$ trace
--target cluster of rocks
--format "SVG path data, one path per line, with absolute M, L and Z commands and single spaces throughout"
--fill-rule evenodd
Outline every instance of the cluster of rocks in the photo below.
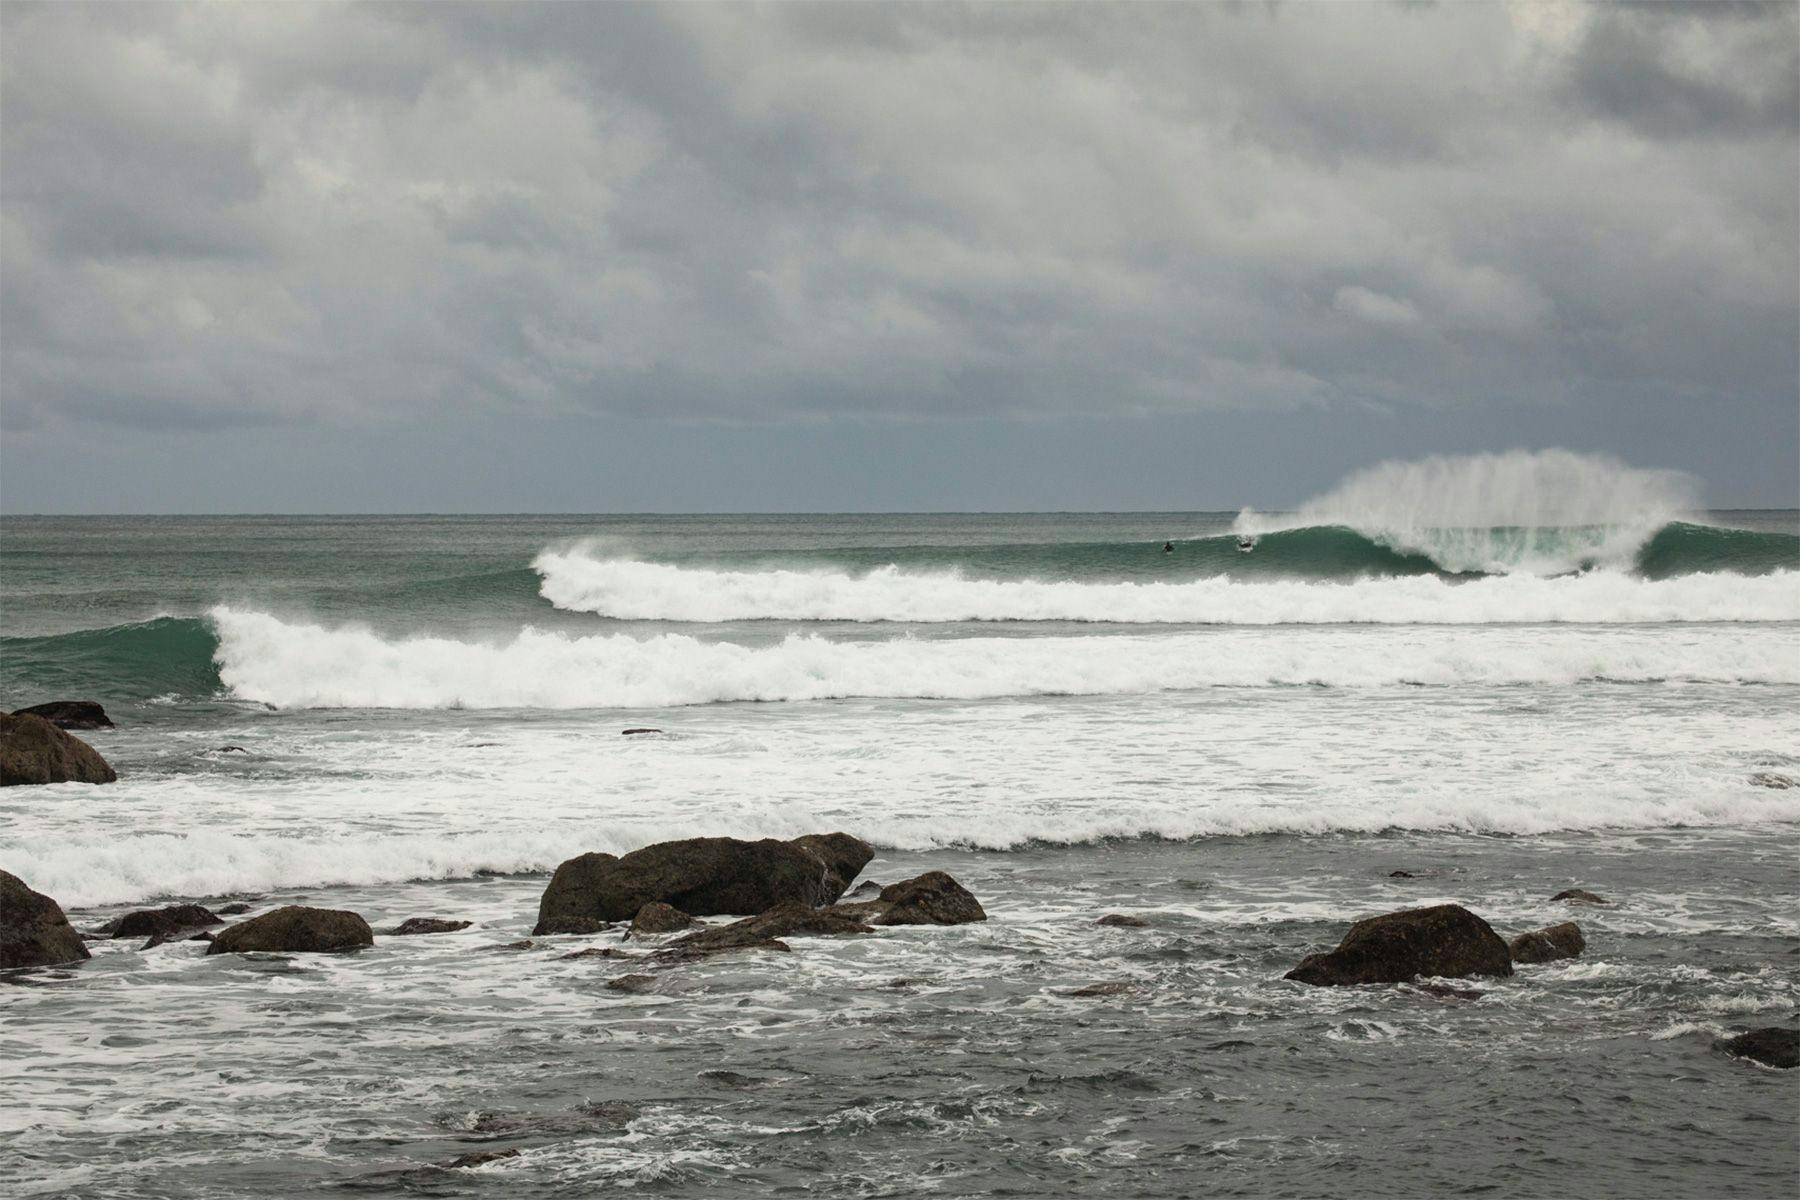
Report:
M 885 886 L 866 884 L 845 899 L 851 883 L 874 856 L 871 846 L 846 833 L 788 839 L 697 838 L 656 844 L 624 855 L 587 853 L 560 864 L 543 892 L 533 937 L 606 932 L 626 923 L 625 940 L 668 938 L 645 953 L 595 946 L 562 957 L 634 960 L 656 970 L 730 951 L 792 951 L 786 940 L 796 936 L 865 936 L 895 925 L 961 925 L 988 919 L 978 899 L 951 876 L 938 870 Z M 1443 904 L 1388 913 L 1355 922 L 1334 949 L 1306 956 L 1284 979 L 1315 986 L 1410 984 L 1444 997 L 1476 999 L 1481 992 L 1416 982 L 1425 979 L 1511 976 L 1515 966 L 1577 957 L 1587 946 L 1581 928 L 1571 920 L 1503 939 L 1483 918 L 1458 904 Z M 374 932 L 360 914 L 291 904 L 227 926 L 222 915 L 194 904 L 128 913 L 91 936 L 146 938 L 144 950 L 176 939 L 208 941 L 206 954 L 340 952 L 374 945 Z M 90 953 L 55 901 L 0 870 L 0 968 L 64 964 L 88 958 Z M 1800 1031 L 1762 1028 L 1721 1044 L 1728 1053 L 1779 1067 L 1800 1067 Z M 419 917 L 382 931 L 384 937 L 435 934 L 467 929 L 472 922 Z M 607 982 L 612 991 L 653 991 L 656 977 L 635 972 Z M 1078 998 L 1126 994 L 1131 985 L 1108 983 L 1064 993 Z M 1606 905 L 1599 895 L 1571 888 L 1550 899 L 1571 904 Z M 1097 920 L 1103 927 L 1146 928 L 1144 918 L 1115 912 Z M 727 924 L 707 927 L 700 917 L 746 914 Z M 489 949 L 533 949 L 529 940 Z

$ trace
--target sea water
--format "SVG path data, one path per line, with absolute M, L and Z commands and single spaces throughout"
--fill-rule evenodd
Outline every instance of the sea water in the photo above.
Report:
M 379 928 L 421 914 L 474 921 L 462 933 L 391 939 L 351 956 L 204 956 L 204 945 L 95 941 L 88 963 L 0 976 L 0 1167 L 9 1194 L 167 1197 L 374 1193 L 558 1196 L 626 1184 L 655 1194 L 962 1195 L 1776 1195 L 1795 1184 L 1796 1079 L 1719 1055 L 1718 1036 L 1795 1020 L 1800 1003 L 1799 789 L 1800 715 L 1800 514 L 1702 511 L 1655 479 L 1559 490 L 1554 460 L 1345 487 L 1297 513 L 577 517 L 7 518 L 0 526 L 0 703 L 98 698 L 119 727 L 89 734 L 121 780 L 0 792 L 0 865 L 61 902 L 77 927 L 173 900 L 350 907 Z M 631 962 L 560 957 L 618 935 L 527 939 L 548 870 L 572 855 L 696 835 L 785 836 L 840 828 L 878 848 L 868 879 L 947 869 L 982 899 L 988 923 L 792 941 L 793 954 L 728 956 L 659 974 L 647 993 L 606 988 Z M 1363 915 L 1443 901 L 1466 904 L 1507 935 L 1573 917 L 1587 934 L 1584 956 L 1477 983 L 1478 1000 L 1404 986 L 1314 990 L 1280 977 Z M 1573 886 L 1615 901 L 1575 910 L 1547 899 Z M 459 1154 L 519 1150 L 476 1168 L 444 1169 Z M 1096 926 L 1108 911 L 1143 916 L 1146 929 Z

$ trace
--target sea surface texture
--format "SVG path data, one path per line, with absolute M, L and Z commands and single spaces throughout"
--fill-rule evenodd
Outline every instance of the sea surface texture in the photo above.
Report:
M 354 955 L 206 956 L 204 944 L 95 940 L 87 963 L 0 975 L 0 1190 L 14 1196 L 591 1195 L 619 1186 L 670 1196 L 1766 1196 L 1794 1194 L 1800 1078 L 1721 1054 L 1717 1038 L 1800 1016 L 1800 515 L 1686 510 L 1603 480 L 1556 525 L 1502 480 L 1389 479 L 1286 514 L 295 518 L 7 518 L 0 528 L 0 704 L 99 699 L 119 727 L 85 734 L 119 771 L 118 784 L 10 788 L 0 794 L 0 865 L 61 902 L 79 929 L 154 903 L 301 903 L 360 911 L 378 930 L 419 915 L 473 921 L 460 933 L 385 938 Z M 571 856 L 697 835 L 778 836 L 851 831 L 879 850 L 864 879 L 947 870 L 981 898 L 987 923 L 792 940 L 793 954 L 737 954 L 655 973 L 642 991 L 606 986 L 641 965 L 570 951 L 620 944 L 619 933 L 528 939 L 548 871 Z M 1583 956 L 1455 985 L 1476 999 L 1410 985 L 1312 989 L 1281 976 L 1363 916 L 1445 901 L 1466 904 L 1506 936 L 1573 918 L 1588 941 Z M 1550 901 L 1572 886 L 1604 895 L 1606 907 Z M 1095 924 L 1107 912 L 1141 916 L 1138 929 Z M 519 1152 L 452 1169 L 460 1155 Z

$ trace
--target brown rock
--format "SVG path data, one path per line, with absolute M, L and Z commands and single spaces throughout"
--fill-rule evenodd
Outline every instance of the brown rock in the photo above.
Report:
M 655 977 L 647 974 L 630 974 L 609 980 L 605 985 L 607 989 L 635 994 L 641 994 L 654 990 L 657 981 Z
M 467 920 L 453 920 L 423 917 L 408 918 L 395 928 L 381 931 L 384 936 L 415 936 L 459 931 L 470 927 L 474 922 Z
M 364 919 L 354 912 L 289 905 L 229 927 L 217 934 L 206 954 L 257 952 L 332 952 L 356 949 L 374 944 L 372 932 Z
M 874 852 L 849 834 L 814 835 L 788 842 L 769 839 L 754 842 L 728 838 L 699 838 L 655 844 L 618 858 L 604 854 L 584 854 L 561 864 L 543 894 L 535 934 L 592 932 L 608 923 L 632 918 L 646 903 L 661 902 L 692 915 L 759 913 L 783 904 L 823 905 L 838 899 L 849 882 L 845 870 L 858 871 Z
M 472 1168 L 492 1162 L 518 1157 L 521 1152 L 516 1148 L 501 1150 L 491 1150 L 475 1152 L 460 1156 L 447 1164 L 445 1169 L 454 1170 Z
M 1550 898 L 1551 902 L 1557 902 L 1576 903 L 1594 905 L 1610 905 L 1610 901 L 1594 893 L 1581 889 L 1567 889 L 1558 893 Z
M 1478 916 L 1458 905 L 1449 904 L 1385 914 L 1355 923 L 1335 950 L 1307 957 L 1283 978 L 1318 986 L 1406 982 L 1420 976 L 1461 977 L 1472 975 L 1511 976 L 1512 962 L 1506 943 Z
M 689 934 L 671 943 L 657 956 L 668 959 L 688 959 L 736 949 L 790 949 L 777 939 L 802 935 L 827 936 L 861 934 L 875 932 L 870 926 L 835 909 L 817 909 L 793 903 L 777 907 L 759 915 L 716 928 Z
M 204 907 L 197 905 L 176 905 L 152 910 L 137 910 L 122 916 L 112 928 L 113 938 L 140 937 L 159 937 L 166 942 L 176 931 L 193 930 L 224 923 L 222 918 Z
M 115 782 L 117 775 L 101 755 L 85 742 L 67 733 L 39 716 L 0 714 L 0 786 L 73 782 L 99 784 Z
M 633 918 L 626 937 L 641 935 L 654 935 L 680 931 L 696 924 L 693 917 L 665 903 L 653 902 L 642 907 Z
M 29 715 L 39 717 L 64 730 L 89 730 L 114 728 L 114 724 L 99 703 L 91 700 L 65 700 L 49 702 L 15 710 L 11 715 L 18 716 Z
M 1585 939 L 1578 925 L 1571 921 L 1518 935 L 1507 944 L 1513 961 L 1517 964 L 1535 964 L 1579 956 L 1585 950 Z
M 0 969 L 54 965 L 88 959 L 90 955 L 79 933 L 71 927 L 56 901 L 31 889 L 16 876 L 0 869 Z
M 1112 913 L 1101 917 L 1096 921 L 1097 925 L 1110 927 L 1129 928 L 1147 928 L 1151 924 L 1146 920 L 1135 915 Z
M 925 924 L 950 925 L 986 921 L 987 915 L 976 898 L 945 872 L 934 871 L 884 887 L 876 900 L 837 905 L 837 911 L 878 926 L 917 925 Z

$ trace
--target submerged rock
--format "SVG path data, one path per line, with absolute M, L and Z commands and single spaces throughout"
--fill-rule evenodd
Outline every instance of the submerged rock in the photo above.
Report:
M 140 947 L 139 951 L 146 951 L 170 942 L 185 941 L 211 942 L 216 940 L 215 935 L 205 930 L 182 929 L 167 933 L 159 933 L 153 936 Z
M 635 727 L 625 729 L 621 731 L 623 736 L 630 736 L 654 734 L 661 734 L 665 731 L 659 728 L 649 727 Z
M 620 857 L 599 853 L 585 854 L 561 863 L 543 894 L 535 935 L 596 932 L 612 922 L 632 919 L 647 903 L 662 902 L 693 916 L 759 913 L 786 903 L 821 905 L 835 901 L 874 853 L 866 844 L 846 834 L 815 835 L 790 841 L 699 838 L 654 844 Z
M 634 994 L 642 994 L 654 990 L 657 981 L 654 976 L 646 974 L 629 974 L 608 981 L 605 985 L 606 989 Z
M 454 1170 L 473 1168 L 492 1162 L 518 1157 L 521 1152 L 516 1147 L 503 1150 L 490 1150 L 474 1152 L 460 1156 L 447 1164 L 445 1169 Z
M 678 938 L 657 954 L 662 959 L 688 959 L 738 949 L 767 949 L 784 951 L 790 948 L 777 939 L 801 935 L 828 936 L 874 933 L 871 926 L 836 909 L 817 909 L 804 905 L 792 904 L 777 907 L 761 914 L 714 929 L 707 929 Z
M 1747 1058 L 1768 1066 L 1785 1069 L 1800 1067 L 1800 1029 L 1768 1027 L 1748 1032 L 1723 1041 L 1719 1045 L 1727 1053 L 1735 1057 Z
M 467 920 L 454 920 L 424 917 L 414 917 L 406 920 L 396 927 L 381 931 L 384 936 L 413 936 L 454 932 L 469 928 L 474 922 Z
M 1449 904 L 1385 914 L 1355 923 L 1335 950 L 1309 956 L 1283 978 L 1317 986 L 1337 986 L 1407 982 L 1419 977 L 1509 976 L 1514 972 L 1508 947 L 1483 919 L 1459 905 Z
M 332 952 L 356 949 L 373 945 L 372 931 L 364 919 L 355 912 L 289 905 L 229 927 L 217 934 L 206 954 L 257 952 Z
M 243 902 L 236 902 L 222 906 L 217 911 L 220 916 L 239 915 L 250 912 L 254 908 L 251 904 Z
M 1130 994 L 1136 990 L 1135 984 L 1111 981 L 1095 983 L 1062 992 L 1064 996 L 1072 998 L 1098 998 Z
M 116 773 L 93 747 L 38 716 L 0 714 L 0 786 L 7 786 L 69 782 L 100 784 L 116 782 Z
M 1610 901 L 1592 892 L 1577 888 L 1572 888 L 1560 892 L 1550 898 L 1550 902 L 1559 902 L 1598 905 L 1610 905 Z
M 952 925 L 986 921 L 987 916 L 978 900 L 947 873 L 940 871 L 931 871 L 914 878 L 883 887 L 876 900 L 836 905 L 835 911 L 878 926 L 917 925 Z
M 1517 935 L 1507 945 L 1513 961 L 1518 964 L 1535 964 L 1579 956 L 1585 949 L 1585 939 L 1578 925 L 1573 922 L 1565 922 Z
M 1147 920 L 1134 915 L 1115 913 L 1110 913 L 1099 918 L 1095 923 L 1100 926 L 1127 928 L 1147 928 L 1151 924 Z
M 113 938 L 146 937 L 159 938 L 165 941 L 179 931 L 190 931 L 224 923 L 223 918 L 200 905 L 175 905 L 156 909 L 138 910 L 125 914 L 112 927 Z
M 680 931 L 695 925 L 695 918 L 665 903 L 656 902 L 642 906 L 633 918 L 626 937 L 638 935 L 654 935 Z
M 16 876 L 0 869 L 0 969 L 54 965 L 88 959 L 90 955 L 80 935 L 69 923 L 55 899 L 34 891 Z
M 88 730 L 113 728 L 114 724 L 99 703 L 91 700 L 63 700 L 44 703 L 14 710 L 12 716 L 37 716 L 64 730 Z
M 1800 780 L 1792 776 L 1774 772 L 1758 772 L 1749 776 L 1749 783 L 1756 786 L 1774 789 L 1787 789 L 1800 787 Z

